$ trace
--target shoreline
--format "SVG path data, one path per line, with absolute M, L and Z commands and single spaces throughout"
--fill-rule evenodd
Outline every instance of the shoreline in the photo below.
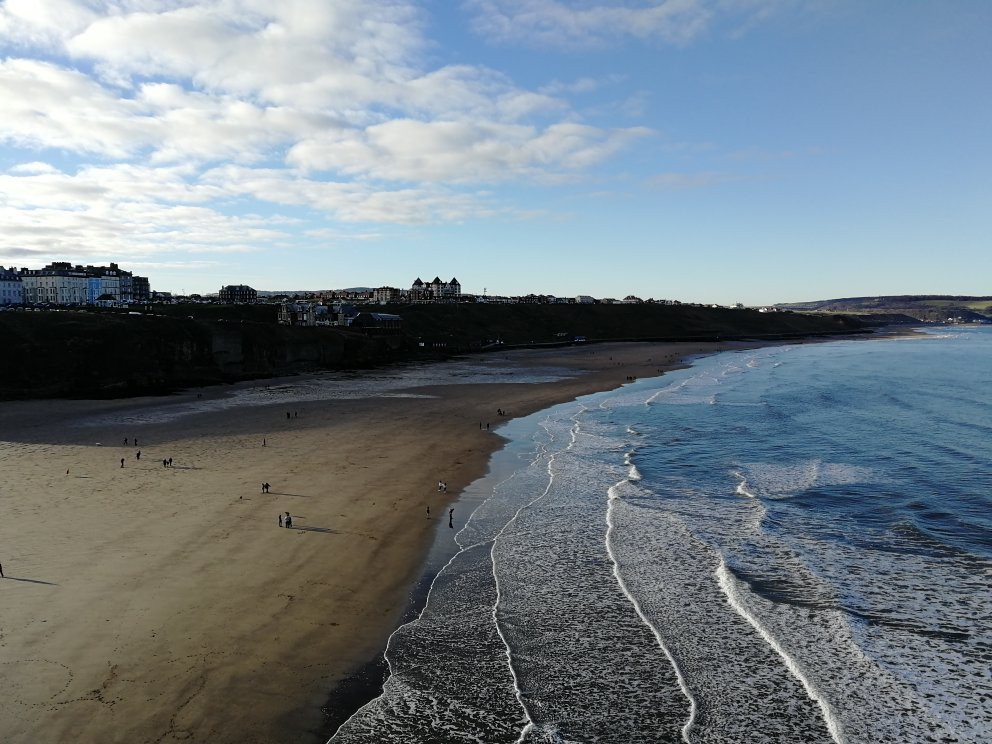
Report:
M 0 680 L 11 693 L 0 704 L 0 725 L 12 744 L 72 737 L 78 741 L 137 740 L 235 742 L 324 742 L 332 733 L 328 706 L 354 705 L 338 697 L 343 683 L 378 659 L 423 577 L 437 528 L 423 517 L 426 503 L 441 512 L 489 469 L 491 457 L 507 441 L 484 427 L 501 407 L 511 420 L 590 393 L 619 388 L 627 377 L 654 377 L 681 366 L 688 356 L 767 345 L 769 343 L 633 343 L 500 353 L 516 378 L 543 367 L 573 370 L 576 376 L 551 382 L 446 384 L 405 389 L 416 396 L 285 402 L 193 414 L 158 423 L 115 424 L 112 417 L 158 405 L 175 405 L 222 396 L 232 388 L 128 401 L 39 401 L 0 405 L 0 456 L 6 464 L 1 493 L 8 516 L 0 525 L 1 560 L 9 580 L 0 585 L 11 597 L 0 606 Z M 82 429 L 68 422 L 108 412 L 108 423 Z M 279 529 L 270 515 L 288 510 L 294 513 L 294 529 Z M 249 388 L 302 385 L 310 378 L 244 384 Z M 121 444 L 122 436 L 140 437 L 143 460 Z M 258 482 L 272 480 L 271 495 L 259 494 Z M 445 497 L 435 491 L 438 478 L 450 484 Z M 490 353 L 472 363 L 499 362 Z M 175 457 L 174 468 L 162 467 L 162 458 Z

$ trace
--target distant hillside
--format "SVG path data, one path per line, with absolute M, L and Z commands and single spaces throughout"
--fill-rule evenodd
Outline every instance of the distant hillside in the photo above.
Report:
M 331 369 L 370 367 L 429 356 L 433 357 L 512 346 L 533 346 L 614 340 L 673 340 L 780 339 L 865 331 L 865 324 L 840 314 L 760 313 L 755 311 L 685 306 L 641 305 L 495 305 L 477 304 L 421 305 L 381 308 L 403 316 L 403 331 L 379 335 L 332 327 L 302 328 L 277 325 L 274 305 L 233 306 L 191 305 L 152 305 L 145 313 L 61 311 L 0 313 L 0 335 L 5 341 L 0 363 L 0 399 L 51 397 L 120 397 L 172 391 L 184 387 Z
M 799 311 L 882 314 L 903 315 L 919 321 L 936 323 L 953 322 L 992 322 L 992 296 L 903 295 L 893 296 L 843 298 L 799 303 L 782 303 L 775 307 Z

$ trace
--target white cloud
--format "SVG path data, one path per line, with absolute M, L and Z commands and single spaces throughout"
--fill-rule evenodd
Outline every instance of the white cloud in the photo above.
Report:
M 613 129 L 584 125 L 562 96 L 591 91 L 603 81 L 584 80 L 537 90 L 523 88 L 501 73 L 480 65 L 431 63 L 424 8 L 409 0 L 8 0 L 0 3 L 0 117 L 0 146 L 12 166 L 0 174 L 0 257 L 133 257 L 150 261 L 153 254 L 253 251 L 297 238 L 319 240 L 327 220 L 343 223 L 427 224 L 527 214 L 498 201 L 485 187 L 520 180 L 543 183 L 577 176 L 649 132 L 642 128 Z M 375 239 L 375 231 L 344 232 L 338 239 Z
M 634 139 L 649 134 L 647 129 L 605 130 L 575 123 L 556 124 L 541 130 L 525 125 L 490 122 L 420 121 L 407 119 L 391 121 L 370 127 L 362 132 L 344 131 L 301 142 L 289 151 L 288 162 L 306 170 L 327 170 L 349 175 L 366 175 L 385 180 L 418 182 L 491 183 L 525 178 L 539 178 L 544 174 L 575 171 L 600 162 Z
M 282 219 L 226 214 L 210 205 L 219 196 L 227 195 L 215 186 L 188 182 L 188 168 L 158 169 L 122 164 L 111 166 L 82 168 L 76 175 L 47 171 L 24 175 L 0 175 L 0 221 L 6 228 L 0 235 L 0 259 L 32 255 L 68 255 L 82 257 L 101 255 L 137 256 L 166 251 L 225 252 L 255 250 L 269 241 L 288 238 Z
M 214 185 L 233 195 L 246 196 L 265 203 L 308 207 L 328 214 L 338 221 L 352 223 L 428 224 L 506 214 L 508 210 L 490 205 L 484 193 L 466 193 L 439 186 L 426 185 L 395 189 L 381 189 L 362 181 L 345 182 L 316 180 L 298 177 L 293 172 L 283 169 L 246 168 L 230 165 L 216 168 L 203 174 L 202 183 Z
M 134 101 L 115 96 L 84 74 L 48 62 L 26 59 L 7 59 L 0 62 L 0 141 L 34 148 L 57 148 L 75 152 L 92 153 L 118 158 L 130 156 L 145 143 L 154 139 L 155 121 L 148 118 Z
M 9 172 L 17 174 L 30 174 L 57 173 L 57 169 L 48 163 L 37 161 L 22 163 L 9 168 Z
M 822 9 L 823 3 L 815 0 L 614 0 L 610 3 L 603 0 L 464 0 L 463 4 L 472 16 L 472 26 L 476 33 L 490 41 L 546 47 L 573 48 L 599 47 L 633 38 L 642 41 L 684 46 L 719 25 L 732 36 L 738 36 L 786 8 L 796 8 L 802 11 Z
M 466 0 L 465 5 L 474 14 L 473 27 L 478 34 L 497 41 L 568 47 L 594 46 L 625 37 L 675 44 L 686 44 L 705 29 L 713 12 L 711 0 L 642 0 L 611 2 L 588 2 L 573 0 Z

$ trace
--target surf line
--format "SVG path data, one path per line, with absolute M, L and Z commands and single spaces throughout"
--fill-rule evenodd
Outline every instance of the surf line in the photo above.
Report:
M 500 538 L 512 524 L 516 522 L 521 513 L 547 496 L 551 489 L 554 479 L 553 465 L 555 458 L 555 453 L 547 453 L 547 466 L 548 479 L 546 487 L 541 494 L 519 508 L 492 540 L 492 546 L 490 552 L 490 559 L 496 594 L 492 610 L 493 623 L 498 635 L 504 644 L 508 668 L 512 678 L 515 695 L 524 713 L 526 721 L 515 744 L 523 744 L 530 732 L 534 729 L 535 723 L 523 698 L 523 694 L 519 684 L 519 679 L 513 661 L 510 645 L 503 632 L 499 618 L 499 609 L 502 598 L 502 593 L 496 567 L 495 549 Z
M 797 663 L 755 616 L 748 612 L 739 598 L 731 574 L 722 555 L 720 563 L 715 572 L 715 576 L 731 607 L 750 624 L 783 660 L 786 667 L 803 686 L 807 694 L 820 708 L 828 731 L 835 744 L 844 744 L 841 724 L 823 695 L 803 672 Z
M 544 498 L 550 493 L 555 477 L 553 466 L 557 453 L 550 451 L 550 441 L 543 449 L 543 455 L 548 457 L 546 466 L 548 477 L 547 484 L 543 492 L 526 504 L 521 506 L 493 539 L 490 554 L 492 570 L 496 592 L 496 598 L 492 612 L 493 622 L 499 636 L 504 643 L 508 667 L 512 676 L 515 693 L 527 720 L 515 744 L 524 744 L 528 734 L 535 728 L 535 724 L 523 699 L 523 693 L 519 686 L 519 680 L 513 662 L 510 646 L 503 632 L 499 621 L 498 612 L 502 596 L 496 568 L 495 548 L 499 539 L 524 511 Z M 570 440 L 564 451 L 571 450 L 576 441 L 579 427 L 578 418 L 587 408 L 580 403 L 578 412 L 572 416 L 573 423 L 570 429 Z M 551 431 L 545 426 L 546 433 L 552 442 L 555 438 Z
M 471 549 L 479 547 L 489 542 L 495 543 L 495 537 L 466 545 L 462 541 L 462 533 L 466 532 L 473 521 L 478 510 L 493 499 L 500 488 L 515 477 L 514 472 L 503 480 L 493 485 L 492 492 L 469 516 L 465 523 L 453 537 L 458 549 L 436 573 L 428 588 L 423 606 L 416 617 L 397 627 L 389 636 L 383 654 L 387 667 L 387 671 L 380 694 L 363 705 L 338 726 L 327 744 L 333 743 L 350 722 L 366 712 L 388 695 L 386 688 L 390 679 L 394 677 L 394 669 L 390 654 L 394 638 L 401 630 L 418 624 L 429 607 L 436 582 L 462 554 Z M 530 463 L 533 465 L 541 460 L 547 446 L 541 445 Z M 519 689 L 516 683 L 516 676 L 511 666 L 511 673 L 519 702 Z M 528 711 L 524 708 L 525 715 L 530 722 Z M 498 583 L 497 585 L 497 603 L 498 601 Z M 491 551 L 489 559 L 493 560 Z M 500 632 L 501 639 L 506 643 Z
M 663 640 L 658 630 L 649 620 L 635 597 L 624 580 L 620 572 L 619 562 L 613 549 L 612 538 L 615 527 L 613 516 L 615 503 L 619 498 L 618 487 L 631 479 L 626 478 L 608 489 L 608 500 L 606 514 L 606 524 L 605 547 L 613 565 L 613 573 L 622 592 L 630 602 L 641 620 L 654 636 L 658 645 L 667 658 L 676 676 L 679 687 L 689 703 L 689 716 L 681 731 L 682 740 L 688 744 L 690 741 L 689 734 L 696 721 L 698 707 L 678 664 Z

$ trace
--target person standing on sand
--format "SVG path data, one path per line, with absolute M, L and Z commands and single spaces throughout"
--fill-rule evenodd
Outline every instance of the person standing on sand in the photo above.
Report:
M 430 508 L 429 503 L 426 508 L 426 513 L 427 519 L 430 519 Z
M 141 452 L 139 449 L 136 454 L 136 460 L 140 461 L 141 453 Z
M 2 564 L 1 562 L 0 564 L 0 578 L 5 578 L 3 571 Z
M 281 512 L 278 517 L 278 525 L 280 528 L 283 527 L 283 517 Z
M 287 528 L 291 528 L 292 526 L 292 518 L 289 512 L 285 512 L 285 527 Z
M 124 468 L 125 459 L 123 458 L 121 458 L 121 463 L 120 467 L 123 468 Z

